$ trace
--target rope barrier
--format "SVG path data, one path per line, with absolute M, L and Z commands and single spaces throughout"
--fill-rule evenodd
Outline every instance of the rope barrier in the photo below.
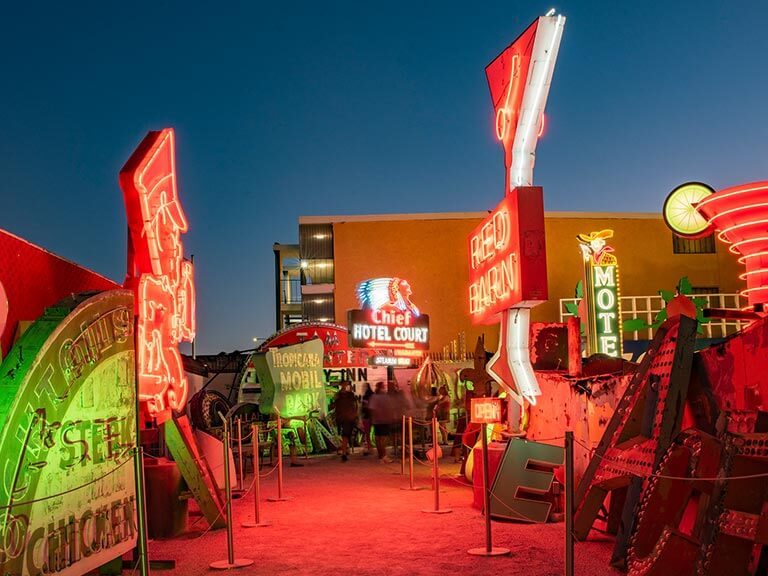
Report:
M 578 440 L 574 439 L 575 443 L 580 445 L 589 452 L 592 457 L 596 456 L 602 460 L 610 463 L 620 470 L 645 479 L 653 478 L 671 480 L 712 482 L 721 481 L 744 480 L 764 478 L 768 478 L 768 473 L 761 473 L 748 475 L 732 476 L 706 477 L 682 477 L 659 474 L 638 474 L 636 471 L 629 468 L 622 462 L 611 459 L 597 453 L 595 449 L 591 448 Z
M 416 462 L 426 467 L 431 468 L 432 468 L 432 464 L 431 464 L 427 461 L 422 460 L 417 457 L 414 455 L 413 457 Z
M 139 565 L 141 562 L 141 558 L 139 558 L 136 562 L 131 570 L 130 574 L 133 575 L 137 573 Z
M 82 485 L 70 489 L 62 492 L 27 501 L 17 502 L 8 505 L 0 506 L 0 510 L 11 509 L 18 506 L 22 506 L 36 503 L 48 500 L 69 494 L 94 484 L 118 472 L 126 464 L 132 461 L 132 458 L 128 458 L 111 471 Z
M 474 485 L 468 482 L 463 481 L 458 478 L 454 476 L 441 474 L 441 479 L 443 479 L 451 481 L 462 486 L 471 487 L 469 488 L 474 488 Z
M 266 478 L 268 477 L 276 471 L 278 467 L 278 464 L 275 464 L 268 472 L 264 473 L 259 473 L 259 477 L 262 478 Z
M 495 494 L 491 490 L 489 495 L 493 498 L 506 509 L 513 514 L 518 517 L 524 520 L 535 524 L 539 524 L 540 522 L 536 520 L 530 518 L 509 506 Z M 486 514 L 490 513 L 486 510 Z
M 524 440 L 535 442 L 545 442 L 563 440 L 565 439 L 565 436 L 557 436 L 559 437 L 543 438 L 529 438 L 515 437 Z
M 222 515 L 221 509 L 212 522 L 209 523 L 209 525 L 204 532 L 192 540 L 197 540 L 201 538 L 205 535 L 212 530 L 213 526 L 216 522 Z M 239 499 L 244 500 L 245 498 L 251 491 L 255 485 L 255 476 L 249 487 L 244 491 Z M 235 500 L 231 497 L 229 501 L 230 504 Z M 225 499 L 225 506 L 227 502 Z M 197 521 L 193 525 L 194 525 Z
M 253 433 L 252 429 L 248 434 L 244 434 L 240 440 L 242 442 L 244 442 L 251 438 L 253 434 Z M 235 437 L 230 437 L 230 445 L 236 444 L 239 438 Z

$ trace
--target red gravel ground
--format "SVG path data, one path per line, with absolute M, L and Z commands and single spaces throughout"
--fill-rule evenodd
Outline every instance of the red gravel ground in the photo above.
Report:
M 261 518 L 273 525 L 263 528 L 241 528 L 240 523 L 253 518 L 254 504 L 253 493 L 233 502 L 235 556 L 253 559 L 254 565 L 235 571 L 243 575 L 348 574 L 352 576 L 405 575 L 476 575 L 495 574 L 537 576 L 564 574 L 564 526 L 563 522 L 538 525 L 493 521 L 493 544 L 511 549 L 511 556 L 490 558 L 472 556 L 467 553 L 468 548 L 485 546 L 484 517 L 471 505 L 472 489 L 463 479 L 454 479 L 459 467 L 446 457 L 441 464 L 441 508 L 453 509 L 450 514 L 428 514 L 421 511 L 434 507 L 434 494 L 431 490 L 407 491 L 408 475 L 400 476 L 400 462 L 380 465 L 374 456 L 363 457 L 359 452 L 343 464 L 337 456 L 317 456 L 303 462 L 303 468 L 285 467 L 284 494 L 292 499 L 284 502 L 267 502 L 267 498 L 277 496 L 276 473 L 261 479 Z M 192 511 L 189 518 L 190 531 L 174 540 L 150 541 L 150 559 L 175 559 L 176 570 L 152 573 L 192 576 L 210 573 L 209 563 L 227 558 L 226 530 L 206 531 L 206 521 Z M 576 575 L 621 574 L 608 566 L 612 542 L 604 540 L 576 544 Z M 431 468 L 415 464 L 415 485 L 429 487 Z

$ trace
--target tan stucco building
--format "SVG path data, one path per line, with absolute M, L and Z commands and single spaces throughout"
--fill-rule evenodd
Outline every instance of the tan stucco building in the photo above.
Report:
M 291 321 L 326 321 L 345 324 L 348 310 L 357 308 L 356 287 L 360 281 L 377 277 L 400 277 L 410 281 L 413 302 L 430 317 L 430 349 L 440 353 L 455 340 L 464 341 L 471 350 L 478 335 L 485 333 L 487 348 L 495 347 L 497 340 L 497 326 L 473 326 L 469 317 L 467 237 L 488 214 L 487 212 L 349 216 L 312 216 L 300 218 L 298 252 L 295 245 L 275 244 L 277 274 L 284 279 L 291 275 L 300 286 L 300 306 L 293 302 L 290 316 L 285 313 L 289 305 L 278 281 L 277 300 L 278 330 Z M 663 303 L 657 296 L 659 289 L 673 290 L 682 276 L 687 276 L 695 292 L 703 294 L 734 294 L 745 287 L 738 276 L 741 270 L 736 257 L 712 237 L 691 241 L 674 237 L 659 214 L 637 213 L 584 213 L 548 212 L 545 216 L 549 300 L 533 309 L 532 321 L 561 321 L 561 299 L 572 298 L 582 274 L 582 261 L 576 234 L 606 229 L 614 229 L 614 237 L 607 243 L 614 248 L 620 268 L 623 320 L 633 314 L 654 315 Z M 731 296 L 713 299 L 713 306 L 734 307 L 739 303 Z M 293 272 L 286 276 L 283 253 L 294 255 Z M 294 287 L 291 298 L 296 299 Z

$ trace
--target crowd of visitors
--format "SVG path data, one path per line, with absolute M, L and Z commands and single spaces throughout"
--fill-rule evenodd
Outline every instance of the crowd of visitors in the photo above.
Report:
M 433 415 L 439 420 L 440 440 L 445 445 L 449 440 L 448 428 L 452 401 L 446 385 L 434 390 L 430 398 L 414 400 L 411 396 L 404 393 L 396 382 L 377 382 L 374 390 L 367 382 L 359 401 L 352 390 L 350 381 L 340 382 L 340 388 L 331 403 L 331 409 L 335 410 L 335 420 L 341 440 L 340 454 L 342 462 L 347 462 L 350 448 L 353 444 L 358 431 L 361 435 L 361 445 L 365 456 L 372 452 L 371 437 L 373 435 L 377 457 L 381 463 L 389 463 L 394 460 L 386 453 L 389 440 L 397 447 L 402 440 L 400 424 L 404 415 L 416 415 L 418 419 L 431 420 Z M 431 430 L 425 429 L 426 438 L 431 436 Z

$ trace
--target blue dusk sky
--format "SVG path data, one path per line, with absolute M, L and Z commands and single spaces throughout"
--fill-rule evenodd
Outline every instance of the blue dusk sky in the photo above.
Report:
M 685 2 L 572 1 L 550 4 L 529 1 L 439 2 L 75 2 L 13 3 L 5 8 L 0 29 L 0 200 L 0 227 L 121 282 L 125 274 L 126 222 L 117 172 L 148 130 L 171 126 L 176 129 L 179 191 L 191 226 L 185 238 L 186 254 L 195 254 L 198 295 L 199 353 L 250 348 L 253 338 L 274 332 L 273 242 L 296 243 L 299 215 L 490 210 L 502 196 L 504 155 L 494 136 L 493 113 L 483 68 L 537 17 L 553 7 L 568 18 L 547 106 L 547 130 L 538 147 L 535 182 L 544 187 L 546 210 L 658 212 L 670 189 L 693 178 L 718 188 L 768 177 L 768 33 L 768 2 Z

